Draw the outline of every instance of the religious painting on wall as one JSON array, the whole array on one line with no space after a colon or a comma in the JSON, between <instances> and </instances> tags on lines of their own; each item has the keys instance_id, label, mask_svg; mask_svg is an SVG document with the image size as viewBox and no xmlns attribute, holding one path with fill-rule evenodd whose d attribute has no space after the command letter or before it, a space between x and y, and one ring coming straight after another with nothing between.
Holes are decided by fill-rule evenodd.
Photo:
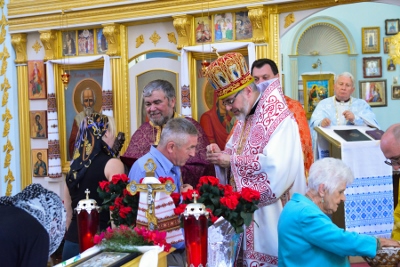
<instances>
[{"instance_id":1,"label":"religious painting on wall","mask_svg":"<svg viewBox=\"0 0 400 267\"><path fill-rule=\"evenodd\" d=\"M217 42L230 41L234 40L234 35L233 37L234 30L233 17L233 13L224 13L220 14L215 14L214 17L214 41Z\"/></svg>"},{"instance_id":2,"label":"religious painting on wall","mask_svg":"<svg viewBox=\"0 0 400 267\"><path fill-rule=\"evenodd\" d=\"M382 58L380 57L365 57L367 58L363 58L363 77L366 78L377 78L382 77Z\"/></svg>"},{"instance_id":3,"label":"religious painting on wall","mask_svg":"<svg viewBox=\"0 0 400 267\"><path fill-rule=\"evenodd\" d=\"M360 87L359 85L360 91L360 98L365 100L371 107L376 107L387 106L386 85L386 80L368 80L363 81L360 81Z\"/></svg>"},{"instance_id":4,"label":"religious painting on wall","mask_svg":"<svg viewBox=\"0 0 400 267\"><path fill-rule=\"evenodd\" d=\"M389 58L387 60L387 70L390 71L394 71L396 70L396 66L393 61L393 59Z\"/></svg>"},{"instance_id":5,"label":"religious painting on wall","mask_svg":"<svg viewBox=\"0 0 400 267\"><path fill-rule=\"evenodd\" d=\"M383 49L385 54L388 54L389 52L390 37L384 37L383 40Z\"/></svg>"},{"instance_id":6,"label":"religious painting on wall","mask_svg":"<svg viewBox=\"0 0 400 267\"><path fill-rule=\"evenodd\" d=\"M395 100L400 100L400 85L392 85L392 99Z\"/></svg>"},{"instance_id":7,"label":"religious painting on wall","mask_svg":"<svg viewBox=\"0 0 400 267\"><path fill-rule=\"evenodd\" d=\"M63 54L63 56L75 56L76 54L76 31L68 31L62 33Z\"/></svg>"},{"instance_id":8,"label":"religious painting on wall","mask_svg":"<svg viewBox=\"0 0 400 267\"><path fill-rule=\"evenodd\" d=\"M248 11L245 12L243 11L239 12L235 12L235 24L236 25L235 29L236 35L236 40L238 40L249 39L253 37L252 32L252 25L250 20L248 16Z\"/></svg>"},{"instance_id":9,"label":"religious painting on wall","mask_svg":"<svg viewBox=\"0 0 400 267\"><path fill-rule=\"evenodd\" d=\"M103 33L103 29L98 29L96 30L97 38L97 53L100 54L105 54L107 52L108 48L108 43L106 39L106 38Z\"/></svg>"},{"instance_id":10,"label":"religious painting on wall","mask_svg":"<svg viewBox=\"0 0 400 267\"><path fill-rule=\"evenodd\" d=\"M197 74L196 81L196 95L192 97L192 107L195 100L196 106L197 118L195 118L200 124L210 142L215 143L222 149L224 148L229 134L236 120L232 112L227 111L222 101L218 99L215 91L209 82L203 75L201 71L202 66L201 65L202 60L197 60L196 63Z\"/></svg>"},{"instance_id":11,"label":"religious painting on wall","mask_svg":"<svg viewBox=\"0 0 400 267\"><path fill-rule=\"evenodd\" d=\"M32 156L33 176L35 177L46 177L48 174L48 158L47 149L33 149L32 152Z\"/></svg>"},{"instance_id":12,"label":"religious painting on wall","mask_svg":"<svg viewBox=\"0 0 400 267\"><path fill-rule=\"evenodd\" d=\"M320 101L333 95L334 75L332 74L320 74L316 75L302 75L303 85L304 108L306 113L307 119L310 119L313 112Z\"/></svg>"},{"instance_id":13,"label":"religious painting on wall","mask_svg":"<svg viewBox=\"0 0 400 267\"><path fill-rule=\"evenodd\" d=\"M47 95L46 88L46 84L45 71L44 62L40 60L34 60L32 61L28 61L28 79L29 83L28 88L29 88L28 92L29 98L30 100L39 99L46 99Z\"/></svg>"},{"instance_id":14,"label":"religious painting on wall","mask_svg":"<svg viewBox=\"0 0 400 267\"><path fill-rule=\"evenodd\" d=\"M398 19L389 19L385 20L385 31L386 35L394 35L398 33L399 31L399 24L400 20Z\"/></svg>"},{"instance_id":15,"label":"religious painting on wall","mask_svg":"<svg viewBox=\"0 0 400 267\"><path fill-rule=\"evenodd\" d=\"M31 138L36 139L43 139L47 138L47 112L46 110L38 111L30 111L30 129L31 135L30 133Z\"/></svg>"},{"instance_id":16,"label":"religious painting on wall","mask_svg":"<svg viewBox=\"0 0 400 267\"><path fill-rule=\"evenodd\" d=\"M201 17L195 18L195 38L196 44L209 43L212 41L212 34L211 21L211 17L209 16L205 16Z\"/></svg>"},{"instance_id":17,"label":"religious painting on wall","mask_svg":"<svg viewBox=\"0 0 400 267\"><path fill-rule=\"evenodd\" d=\"M362 53L380 53L380 28L378 27L364 27L366 28L362 28Z\"/></svg>"},{"instance_id":18,"label":"religious painting on wall","mask_svg":"<svg viewBox=\"0 0 400 267\"><path fill-rule=\"evenodd\" d=\"M79 125L83 117L90 112L101 112L102 110L103 99L102 94L102 89L103 69L85 69L81 70L70 70L70 82L68 86L68 90L65 90L65 108L67 148L67 158L72 159L73 144L75 141L76 135L71 132L74 124L79 127ZM72 143L70 149L69 139ZM71 139L71 134L73 135Z\"/></svg>"},{"instance_id":19,"label":"religious painting on wall","mask_svg":"<svg viewBox=\"0 0 400 267\"><path fill-rule=\"evenodd\" d=\"M94 30L92 29L86 29L82 30L78 30L78 54L81 55L89 55L94 54Z\"/></svg>"}]
</instances>

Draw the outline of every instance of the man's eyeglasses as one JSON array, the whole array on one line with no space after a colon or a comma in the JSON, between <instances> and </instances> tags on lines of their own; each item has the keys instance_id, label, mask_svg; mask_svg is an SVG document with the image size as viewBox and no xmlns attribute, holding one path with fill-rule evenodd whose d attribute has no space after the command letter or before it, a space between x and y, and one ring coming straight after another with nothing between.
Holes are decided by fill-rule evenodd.
<instances>
[{"instance_id":1,"label":"man's eyeglasses","mask_svg":"<svg viewBox=\"0 0 400 267\"><path fill-rule=\"evenodd\" d=\"M222 103L225 107L228 106L232 106L236 99L236 98L241 91L242 93L242 90L238 91L234 96L234 97L228 100L226 100L222 101Z\"/></svg>"},{"instance_id":2,"label":"man's eyeglasses","mask_svg":"<svg viewBox=\"0 0 400 267\"><path fill-rule=\"evenodd\" d=\"M400 166L400 156L390 159L386 159L384 162L388 165L393 166Z\"/></svg>"}]
</instances>

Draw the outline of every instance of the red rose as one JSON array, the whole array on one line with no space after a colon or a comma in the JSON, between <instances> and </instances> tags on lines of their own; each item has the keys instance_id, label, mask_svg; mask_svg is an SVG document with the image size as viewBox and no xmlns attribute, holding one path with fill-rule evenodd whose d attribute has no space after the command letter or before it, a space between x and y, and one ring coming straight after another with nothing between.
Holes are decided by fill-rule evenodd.
<instances>
[{"instance_id":1,"label":"red rose","mask_svg":"<svg viewBox=\"0 0 400 267\"><path fill-rule=\"evenodd\" d=\"M126 195L131 196L132 196L132 195L125 187L123 190L123 196L128 196Z\"/></svg>"},{"instance_id":2,"label":"red rose","mask_svg":"<svg viewBox=\"0 0 400 267\"><path fill-rule=\"evenodd\" d=\"M108 192L109 191L109 187L108 189L110 182L108 181L100 181L99 184L100 188L104 191Z\"/></svg>"},{"instance_id":3,"label":"red rose","mask_svg":"<svg viewBox=\"0 0 400 267\"><path fill-rule=\"evenodd\" d=\"M225 185L220 185L218 186L220 190L222 190L223 191L225 196L228 195L232 194L233 193L233 189L231 185L227 184Z\"/></svg>"},{"instance_id":4,"label":"red rose","mask_svg":"<svg viewBox=\"0 0 400 267\"><path fill-rule=\"evenodd\" d=\"M187 205L188 204L181 204L176 208L174 209L174 213L177 215L179 215L183 213L184 212Z\"/></svg>"},{"instance_id":5,"label":"red rose","mask_svg":"<svg viewBox=\"0 0 400 267\"><path fill-rule=\"evenodd\" d=\"M199 181L199 184L200 186L204 184L208 184L216 186L219 184L219 179L215 177L211 176L202 176Z\"/></svg>"},{"instance_id":6,"label":"red rose","mask_svg":"<svg viewBox=\"0 0 400 267\"><path fill-rule=\"evenodd\" d=\"M239 202L237 196L234 194L229 196L223 197L220 199L220 203L225 206L232 210L234 210L238 204Z\"/></svg>"},{"instance_id":7,"label":"red rose","mask_svg":"<svg viewBox=\"0 0 400 267\"><path fill-rule=\"evenodd\" d=\"M249 202L255 201L259 201L260 197L260 193L257 191L250 188L243 188L241 194L244 200L248 201Z\"/></svg>"},{"instance_id":8,"label":"red rose","mask_svg":"<svg viewBox=\"0 0 400 267\"><path fill-rule=\"evenodd\" d=\"M214 215L211 210L212 209L206 208L206 211L210 212L209 213L210 219L212 223L216 223L214 222L216 221L220 218L219 217L215 216Z\"/></svg>"},{"instance_id":9,"label":"red rose","mask_svg":"<svg viewBox=\"0 0 400 267\"><path fill-rule=\"evenodd\" d=\"M176 192L172 192L174 193L170 193L172 194L170 195L173 200L176 207L179 205L180 201L180 194Z\"/></svg>"},{"instance_id":10,"label":"red rose","mask_svg":"<svg viewBox=\"0 0 400 267\"><path fill-rule=\"evenodd\" d=\"M168 181L172 181L171 182L173 185L175 183L173 179L170 177L159 177L159 181L163 184L164 184Z\"/></svg>"},{"instance_id":11,"label":"red rose","mask_svg":"<svg viewBox=\"0 0 400 267\"><path fill-rule=\"evenodd\" d=\"M120 207L119 214L121 218L125 219L127 216L132 210L132 208L130 207Z\"/></svg>"},{"instance_id":12,"label":"red rose","mask_svg":"<svg viewBox=\"0 0 400 267\"><path fill-rule=\"evenodd\" d=\"M192 201L193 199L193 194L197 194L196 198L198 199L200 195L198 191L196 190L189 189L185 192L182 192L182 196L184 201Z\"/></svg>"},{"instance_id":13,"label":"red rose","mask_svg":"<svg viewBox=\"0 0 400 267\"><path fill-rule=\"evenodd\" d=\"M121 197L117 197L114 201L114 205L118 207L123 206L123 198Z\"/></svg>"}]
</instances>

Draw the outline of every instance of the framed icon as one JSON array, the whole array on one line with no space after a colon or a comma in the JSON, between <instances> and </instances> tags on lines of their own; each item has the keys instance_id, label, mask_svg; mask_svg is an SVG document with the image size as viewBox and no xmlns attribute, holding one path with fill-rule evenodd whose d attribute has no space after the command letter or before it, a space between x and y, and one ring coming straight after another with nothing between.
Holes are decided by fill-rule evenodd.
<instances>
[{"instance_id":1,"label":"framed icon","mask_svg":"<svg viewBox=\"0 0 400 267\"><path fill-rule=\"evenodd\" d=\"M385 20L385 31L386 35L394 35L398 33L399 31L399 19L389 19Z\"/></svg>"},{"instance_id":2,"label":"framed icon","mask_svg":"<svg viewBox=\"0 0 400 267\"><path fill-rule=\"evenodd\" d=\"M36 139L46 139L47 137L47 113L46 109L41 111L30 111L30 134L31 138Z\"/></svg>"},{"instance_id":3,"label":"framed icon","mask_svg":"<svg viewBox=\"0 0 400 267\"><path fill-rule=\"evenodd\" d=\"M311 118L313 112L320 101L333 95L334 91L334 74L322 74L320 75L302 75L303 84L303 88L304 108L306 113L307 119Z\"/></svg>"},{"instance_id":4,"label":"framed icon","mask_svg":"<svg viewBox=\"0 0 400 267\"><path fill-rule=\"evenodd\" d=\"M32 152L32 156L33 176L35 177L46 177L48 174L48 156L47 149L33 149Z\"/></svg>"},{"instance_id":5,"label":"framed icon","mask_svg":"<svg viewBox=\"0 0 400 267\"><path fill-rule=\"evenodd\" d=\"M67 31L62 33L63 54L63 56L75 56L76 54L76 31Z\"/></svg>"},{"instance_id":6,"label":"framed icon","mask_svg":"<svg viewBox=\"0 0 400 267\"><path fill-rule=\"evenodd\" d=\"M386 80L368 80L363 81L360 81L360 87L359 85L360 91L360 98L364 99L371 107L376 107L387 106L386 85Z\"/></svg>"},{"instance_id":7,"label":"framed icon","mask_svg":"<svg viewBox=\"0 0 400 267\"><path fill-rule=\"evenodd\" d=\"M362 28L362 53L380 53L380 28L378 27L364 27L366 28Z\"/></svg>"},{"instance_id":8,"label":"framed icon","mask_svg":"<svg viewBox=\"0 0 400 267\"><path fill-rule=\"evenodd\" d=\"M28 61L28 72L29 88L28 92L29 98L30 100L41 99L46 99L47 97L46 86L45 69L44 62L40 60L35 60L31 61Z\"/></svg>"},{"instance_id":9,"label":"framed icon","mask_svg":"<svg viewBox=\"0 0 400 267\"><path fill-rule=\"evenodd\" d=\"M365 57L367 58L363 58L363 77L366 78L377 78L382 77L382 58L380 57Z\"/></svg>"}]
</instances>

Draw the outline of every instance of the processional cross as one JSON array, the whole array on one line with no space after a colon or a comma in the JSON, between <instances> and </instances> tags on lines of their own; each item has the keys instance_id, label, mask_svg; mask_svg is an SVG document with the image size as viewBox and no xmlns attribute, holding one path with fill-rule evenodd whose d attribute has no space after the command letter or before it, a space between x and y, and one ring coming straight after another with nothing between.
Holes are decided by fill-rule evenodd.
<instances>
[{"instance_id":1,"label":"processional cross","mask_svg":"<svg viewBox=\"0 0 400 267\"><path fill-rule=\"evenodd\" d=\"M126 187L129 192L134 195L138 192L147 192L147 199L148 209L145 214L148 221L148 229L153 230L157 229L158 222L155 213L155 193L160 192L164 192L169 195L176 189L176 185L169 180L164 184L139 184L134 181L130 182ZM155 176L154 172L157 167L153 159L148 159L143 168L146 170L146 177L153 177Z\"/></svg>"}]
</instances>

